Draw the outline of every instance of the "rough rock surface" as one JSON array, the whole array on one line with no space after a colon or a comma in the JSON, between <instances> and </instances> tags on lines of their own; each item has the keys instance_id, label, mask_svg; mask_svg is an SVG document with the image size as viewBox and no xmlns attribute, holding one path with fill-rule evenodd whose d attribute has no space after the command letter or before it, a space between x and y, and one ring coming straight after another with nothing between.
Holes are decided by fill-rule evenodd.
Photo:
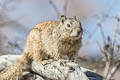
<instances>
[{"instance_id":1,"label":"rough rock surface","mask_svg":"<svg viewBox=\"0 0 120 80\"><path fill-rule=\"evenodd\" d=\"M38 61L33 61L30 68L30 71L27 72L23 72L24 79L27 80L102 80L103 78L103 77L99 75L88 69L83 68L79 66L79 65L72 62L66 62L65 65L64 65L57 61L55 61L51 59L52 60L46 60L47 63L43 65L44 64L42 64ZM7 67L17 62L17 58L18 59L20 55L3 55L5 56L0 56L0 71L1 71Z\"/></svg>"}]
</instances>

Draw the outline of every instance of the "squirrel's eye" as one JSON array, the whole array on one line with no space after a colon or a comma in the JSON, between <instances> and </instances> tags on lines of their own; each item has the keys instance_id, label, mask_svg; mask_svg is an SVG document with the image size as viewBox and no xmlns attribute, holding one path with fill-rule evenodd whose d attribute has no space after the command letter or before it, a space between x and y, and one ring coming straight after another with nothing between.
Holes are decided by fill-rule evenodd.
<instances>
[{"instance_id":1,"label":"squirrel's eye","mask_svg":"<svg viewBox=\"0 0 120 80\"><path fill-rule=\"evenodd\" d=\"M70 24L67 24L67 27L70 27Z\"/></svg>"}]
</instances>

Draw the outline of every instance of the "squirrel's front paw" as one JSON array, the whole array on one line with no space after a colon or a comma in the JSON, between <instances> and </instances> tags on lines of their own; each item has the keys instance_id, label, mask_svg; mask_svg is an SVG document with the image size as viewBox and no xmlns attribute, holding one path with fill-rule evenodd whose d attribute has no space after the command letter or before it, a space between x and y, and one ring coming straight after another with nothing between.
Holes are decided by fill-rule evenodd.
<instances>
[{"instance_id":1,"label":"squirrel's front paw","mask_svg":"<svg viewBox=\"0 0 120 80\"><path fill-rule=\"evenodd\" d=\"M66 63L70 61L68 60L61 59L57 60L60 62L60 65L67 66L67 64Z\"/></svg>"}]
</instances>

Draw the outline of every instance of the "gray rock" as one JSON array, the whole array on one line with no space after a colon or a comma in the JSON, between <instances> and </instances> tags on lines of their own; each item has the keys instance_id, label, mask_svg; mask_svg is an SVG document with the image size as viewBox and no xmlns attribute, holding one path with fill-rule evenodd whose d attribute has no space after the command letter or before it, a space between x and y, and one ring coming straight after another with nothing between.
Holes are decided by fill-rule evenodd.
<instances>
[{"instance_id":1,"label":"gray rock","mask_svg":"<svg viewBox=\"0 0 120 80\"><path fill-rule=\"evenodd\" d=\"M59 62L51 59L49 60L42 61L46 63L44 64L42 64L38 61L33 61L30 68L30 71L26 72L23 72L23 76L25 80L102 80L103 78L103 77L88 69L81 67L77 64L73 62L67 62L64 64L62 64ZM6 68L6 67L11 65L17 62L17 59L21 56L19 55L3 55L5 56L0 56L0 69L1 71Z\"/></svg>"}]
</instances>

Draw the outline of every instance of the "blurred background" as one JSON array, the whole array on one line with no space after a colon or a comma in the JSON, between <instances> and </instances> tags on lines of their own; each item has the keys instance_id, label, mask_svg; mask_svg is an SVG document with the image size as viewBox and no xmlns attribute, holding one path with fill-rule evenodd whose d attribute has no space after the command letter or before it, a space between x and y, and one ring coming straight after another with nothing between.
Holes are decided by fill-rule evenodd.
<instances>
[{"instance_id":1,"label":"blurred background","mask_svg":"<svg viewBox=\"0 0 120 80\"><path fill-rule=\"evenodd\" d=\"M75 16L81 21L84 32L83 37L83 43L82 47L79 52L78 63L79 63L83 66L98 71L98 73L101 73L100 70L107 67L114 67L111 63L115 62L114 64L120 60L119 56L120 54L120 0L0 0L0 55L9 54L20 54L23 52L25 45L27 35L29 31L39 23L42 21L49 20L60 20L60 15L63 14L67 16L67 17L71 17ZM120 74L119 70L117 74ZM103 73L107 74L106 71ZM105 65L108 64L110 65ZM97 63L97 67L96 66Z\"/></svg>"}]
</instances>

